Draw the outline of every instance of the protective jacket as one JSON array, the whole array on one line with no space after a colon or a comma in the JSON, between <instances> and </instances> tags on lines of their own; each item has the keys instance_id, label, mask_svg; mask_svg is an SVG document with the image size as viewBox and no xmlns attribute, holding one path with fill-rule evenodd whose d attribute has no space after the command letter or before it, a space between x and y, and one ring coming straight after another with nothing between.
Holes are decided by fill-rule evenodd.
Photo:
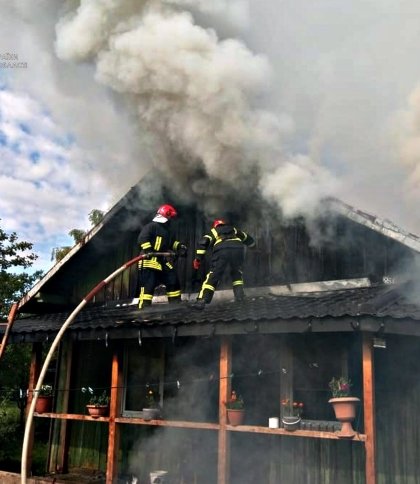
<instances>
[{"instance_id":1,"label":"protective jacket","mask_svg":"<svg viewBox=\"0 0 420 484\"><path fill-rule=\"evenodd\" d=\"M181 301L181 294L180 285L177 274L170 257L162 256L154 256L139 261L138 265L139 269L139 283L140 287L139 302L139 308L142 309L152 303L153 296L155 288L160 284L164 284L166 288L166 294L170 303ZM185 255L186 250L186 246L172 237L168 222L164 223L153 221L144 226L138 237L138 243L143 254L147 254L153 252L163 252L174 251L181 255Z\"/></svg>"},{"instance_id":2,"label":"protective jacket","mask_svg":"<svg viewBox=\"0 0 420 484\"><path fill-rule=\"evenodd\" d=\"M213 297L215 291L225 271L229 268L235 300L241 301L244 297L242 268L244 260L244 245L251 247L255 245L254 239L246 233L230 225L224 224L212 228L208 234L204 235L197 244L196 253L196 260L200 261L205 256L208 249L212 249L209 270L204 280L196 302L203 302L209 304Z\"/></svg>"},{"instance_id":3,"label":"protective jacket","mask_svg":"<svg viewBox=\"0 0 420 484\"><path fill-rule=\"evenodd\" d=\"M157 252L178 251L181 245L181 242L174 239L171 234L169 228L168 223L160 223L152 221L144 226L138 237L138 243L142 253L146 254L152 252ZM162 257L152 257L149 259L140 260L138 264L139 268L162 271L164 265L169 262Z\"/></svg>"},{"instance_id":4,"label":"protective jacket","mask_svg":"<svg viewBox=\"0 0 420 484\"><path fill-rule=\"evenodd\" d=\"M230 225L220 225L211 229L209 233L203 236L197 244L196 253L196 258L200 260L204 257L208 249L213 248L213 254L217 252L218 250L228 248L235 248L240 246L243 244L252 247L255 243L254 239L248 234Z\"/></svg>"}]
</instances>

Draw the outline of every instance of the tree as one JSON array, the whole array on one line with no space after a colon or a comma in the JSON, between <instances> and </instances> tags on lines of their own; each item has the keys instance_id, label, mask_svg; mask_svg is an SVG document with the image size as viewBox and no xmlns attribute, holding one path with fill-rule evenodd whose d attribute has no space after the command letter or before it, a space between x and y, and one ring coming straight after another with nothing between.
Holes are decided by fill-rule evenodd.
<instances>
[{"instance_id":1,"label":"tree","mask_svg":"<svg viewBox=\"0 0 420 484\"><path fill-rule=\"evenodd\" d=\"M69 253L72 248L71 246L64 246L62 247L57 247L52 250L51 256L51 260L55 260L55 262L59 262ZM97 209L93 209L88 216L89 220L91 223L92 227L96 225L102 221L104 217L104 212ZM86 235L87 235L88 231L84 231L80 229L71 229L67 234L73 238L75 244L81 242Z\"/></svg>"},{"instance_id":2,"label":"tree","mask_svg":"<svg viewBox=\"0 0 420 484\"><path fill-rule=\"evenodd\" d=\"M18 301L42 275L42 271L37 271L31 275L25 272L19 273L10 272L12 268L18 268L25 269L29 268L38 257L35 253L31 252L33 245L32 243L20 240L15 232L7 233L0 227L0 319L6 319L12 303Z\"/></svg>"},{"instance_id":3,"label":"tree","mask_svg":"<svg viewBox=\"0 0 420 484\"><path fill-rule=\"evenodd\" d=\"M13 443L17 433L16 423L13 419L15 403L18 403L20 411L20 426L23 422L23 405L27 380L30 357L30 349L28 345L19 345L7 345L0 367L0 441L9 443L0 452L0 461L8 456L7 450L13 447ZM38 256L32 252L33 243L20 240L15 232L7 233L0 227L0 320L6 320L12 304L18 301L42 275L42 270L30 275L25 272L17 273L12 272L13 268L24 269L30 268Z\"/></svg>"}]
</instances>

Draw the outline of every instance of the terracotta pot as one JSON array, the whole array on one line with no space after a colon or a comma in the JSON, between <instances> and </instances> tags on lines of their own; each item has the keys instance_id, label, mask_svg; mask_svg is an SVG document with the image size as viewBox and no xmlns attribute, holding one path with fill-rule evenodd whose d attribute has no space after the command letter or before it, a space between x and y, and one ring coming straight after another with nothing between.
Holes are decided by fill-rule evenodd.
<instances>
[{"instance_id":1,"label":"terracotta pot","mask_svg":"<svg viewBox=\"0 0 420 484\"><path fill-rule=\"evenodd\" d=\"M333 406L336 417L338 421L342 422L341 431L337 432L337 435L342 438L349 438L353 437L356 433L352 427L352 422L356 416L356 407L360 400L359 398L355 397L339 397L330 399L329 401Z\"/></svg>"},{"instance_id":2,"label":"terracotta pot","mask_svg":"<svg viewBox=\"0 0 420 484\"><path fill-rule=\"evenodd\" d=\"M89 415L93 418L97 418L102 416L106 416L108 413L108 405L86 405Z\"/></svg>"},{"instance_id":3,"label":"terracotta pot","mask_svg":"<svg viewBox=\"0 0 420 484\"><path fill-rule=\"evenodd\" d=\"M51 412L52 404L52 398L51 396L47 396L40 395L37 399L35 406L35 412L40 413L46 413Z\"/></svg>"},{"instance_id":4,"label":"terracotta pot","mask_svg":"<svg viewBox=\"0 0 420 484\"><path fill-rule=\"evenodd\" d=\"M227 419L229 424L233 426L242 425L244 418L245 414L245 410L243 409L227 409Z\"/></svg>"}]
</instances>

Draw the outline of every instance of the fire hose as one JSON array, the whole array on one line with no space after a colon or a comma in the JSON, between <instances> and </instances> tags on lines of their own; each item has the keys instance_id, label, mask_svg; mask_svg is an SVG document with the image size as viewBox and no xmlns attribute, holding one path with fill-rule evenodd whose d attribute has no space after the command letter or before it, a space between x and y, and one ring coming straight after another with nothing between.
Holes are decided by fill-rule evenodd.
<instances>
[{"instance_id":1,"label":"fire hose","mask_svg":"<svg viewBox=\"0 0 420 484\"><path fill-rule=\"evenodd\" d=\"M140 260L158 256L163 257L174 257L174 252L152 252L154 253L142 254L127 262L94 287L83 299L77 307L73 311L62 325L53 342L46 357L39 376L37 383L33 392L33 396L28 413L25 426L25 430L22 449L21 464L21 484L27 484L27 456L29 443L33 421L33 417L38 396L42 386L44 378L53 355L64 333L68 327L74 320L78 314L88 302L92 300L95 295L105 286L119 274Z\"/></svg>"}]
</instances>

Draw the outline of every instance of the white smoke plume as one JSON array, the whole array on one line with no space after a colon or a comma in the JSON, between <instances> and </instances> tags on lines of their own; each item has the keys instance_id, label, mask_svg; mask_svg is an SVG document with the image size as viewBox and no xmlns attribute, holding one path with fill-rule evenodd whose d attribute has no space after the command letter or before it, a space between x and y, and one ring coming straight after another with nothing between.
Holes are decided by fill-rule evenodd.
<instances>
[{"instance_id":1,"label":"white smoke plume","mask_svg":"<svg viewBox=\"0 0 420 484\"><path fill-rule=\"evenodd\" d=\"M265 174L261 181L261 188L264 196L278 203L282 209L283 215L287 218L291 218L299 214L303 214L307 217L317 217L319 208L319 202L327 193L337 193L339 186L339 182L325 169L317 165L307 156L301 155L297 155L283 163L273 172Z\"/></svg>"},{"instance_id":2,"label":"white smoke plume","mask_svg":"<svg viewBox=\"0 0 420 484\"><path fill-rule=\"evenodd\" d=\"M420 81L420 68L415 61L420 40L420 8L417 0L406 0L400 9L392 0L356 1L344 4L339 0L284 0L234 1L174 0L148 1L109 0L56 2L51 0L6 2L2 0L2 40L12 39L17 49L21 45L31 67L31 76L15 75L20 85L41 98L63 125L70 125L79 144L91 151L90 163L99 170L119 197L154 163L170 176L172 186L192 189L194 199L214 190L220 181L233 183L243 193L253 193L252 185L258 185L290 215L307 210L317 196L334 195L359 208L390 219L408 230L420 233L420 217L413 207L419 198L413 147L416 143L414 105L408 98ZM395 131L395 116L404 109L407 115ZM60 59L53 55L53 43Z\"/></svg>"},{"instance_id":3,"label":"white smoke plume","mask_svg":"<svg viewBox=\"0 0 420 484\"><path fill-rule=\"evenodd\" d=\"M155 138L155 164L184 192L191 188L194 198L206 196L199 179L204 179L206 188L209 183L221 183L222 192L234 188L245 198L257 188L259 180L258 173L280 163L282 155L280 147L284 125L280 119L268 111L258 108L258 97L269 87L270 69L266 58L252 53L243 43L233 39L219 39L215 30L197 25L191 13L179 8L188 6L203 11L210 10L210 4L199 1L185 0L158 2L142 2L103 0L94 2L82 1L77 8L68 12L57 24L56 52L61 59L79 62L94 62L96 80L122 94L136 108L140 130L146 130ZM286 200L288 215L295 215L303 207L300 194L296 197L291 185L275 199L282 203ZM226 7L225 1L211 4L211 13L216 13ZM303 163L297 163L295 170L305 177ZM293 159L288 158L284 170L290 169ZM297 175L288 178L289 184L298 180ZM316 167L313 163L309 172L311 177ZM276 191L268 189L271 195Z\"/></svg>"},{"instance_id":4,"label":"white smoke plume","mask_svg":"<svg viewBox=\"0 0 420 484\"><path fill-rule=\"evenodd\" d=\"M407 172L407 176L405 184L405 196L417 207L420 203L420 86L417 86L410 95L408 101L408 108L397 117L396 126L396 135L399 140L399 151L400 159Z\"/></svg>"}]
</instances>

